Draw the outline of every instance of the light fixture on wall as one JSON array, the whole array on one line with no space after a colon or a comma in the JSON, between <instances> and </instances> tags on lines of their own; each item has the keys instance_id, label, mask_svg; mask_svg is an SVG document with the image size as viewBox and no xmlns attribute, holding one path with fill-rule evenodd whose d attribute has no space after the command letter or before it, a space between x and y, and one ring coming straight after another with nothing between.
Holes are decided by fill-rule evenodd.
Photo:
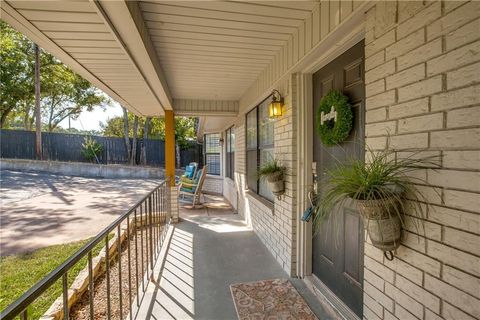
<instances>
[{"instance_id":1,"label":"light fixture on wall","mask_svg":"<svg viewBox=\"0 0 480 320\"><path fill-rule=\"evenodd\" d=\"M269 106L269 117L273 119L274 118L282 117L283 113L284 99L281 95L278 90L274 89L272 92L272 100Z\"/></svg>"}]
</instances>

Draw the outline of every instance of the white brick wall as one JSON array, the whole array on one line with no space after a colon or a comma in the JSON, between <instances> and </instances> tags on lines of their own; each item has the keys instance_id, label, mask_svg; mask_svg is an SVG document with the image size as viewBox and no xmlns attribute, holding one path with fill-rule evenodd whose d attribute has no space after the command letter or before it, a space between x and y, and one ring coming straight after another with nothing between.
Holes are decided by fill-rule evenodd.
<instances>
[{"instance_id":1,"label":"white brick wall","mask_svg":"<svg viewBox=\"0 0 480 320\"><path fill-rule=\"evenodd\" d=\"M366 70L366 142L374 149L388 148L396 150L398 158L407 155L406 150L428 150L442 157L436 170L422 170L417 173L428 180L436 188L419 187L432 205L427 207L426 231L417 238L410 222L405 227L402 244L394 261L386 261L379 251L366 242L364 265L364 319L480 319L480 97L480 1L427 2L400 1L394 5L377 4L367 12Z\"/></svg>"},{"instance_id":2,"label":"white brick wall","mask_svg":"<svg viewBox=\"0 0 480 320\"><path fill-rule=\"evenodd\" d=\"M296 165L296 139L295 135L296 127L296 120L294 103L296 94L296 78L295 74L279 89L285 97L285 114L274 124L275 148L275 154L287 168L286 181L286 192L281 200L276 199L271 203L247 192L245 160L245 115L240 116L235 125L236 142L235 149L235 183L237 187L238 199L238 212L244 216L257 235L288 274L295 275L295 268L296 264L295 251L296 246L295 241L296 223L295 219L296 191L294 184L297 170Z\"/></svg>"},{"instance_id":3,"label":"white brick wall","mask_svg":"<svg viewBox=\"0 0 480 320\"><path fill-rule=\"evenodd\" d=\"M177 223L179 218L179 209L178 188L176 187L170 187L170 209L169 207L172 217L172 221L173 223Z\"/></svg>"},{"instance_id":4,"label":"white brick wall","mask_svg":"<svg viewBox=\"0 0 480 320\"><path fill-rule=\"evenodd\" d=\"M378 1L365 14L366 143L374 150L389 148L397 151L397 157L403 157L413 150L424 150L441 158L435 170L419 170L416 175L426 178L435 187L417 186L431 205L426 207L425 233L417 239L412 217L407 222L401 246L394 261L385 260L381 252L366 241L364 261L364 319L480 319L480 256L479 252L480 228L480 91L480 1ZM335 18L336 6L327 1L319 3L319 8L313 12L310 26L314 29L311 37L305 37L303 44L308 47L291 50L297 42L289 41L287 54L282 51L274 65L257 80L241 99L241 115L236 122L235 184L238 196L238 210L252 226L258 236L288 273L295 274L296 225L295 216L296 195L295 176L298 169L295 160L296 144L295 75L289 76L287 84L274 84L286 97L287 112L275 125L275 152L288 167L286 197L274 202L273 207L246 192L245 143L245 114L286 70L305 55L314 43L320 41L345 19L340 9L340 18Z\"/></svg>"},{"instance_id":5,"label":"white brick wall","mask_svg":"<svg viewBox=\"0 0 480 320\"><path fill-rule=\"evenodd\" d=\"M225 177L223 181L223 195L226 199L232 206L235 210L238 210L238 194L236 186L235 181L227 177Z\"/></svg>"},{"instance_id":6,"label":"white brick wall","mask_svg":"<svg viewBox=\"0 0 480 320\"><path fill-rule=\"evenodd\" d=\"M207 175L205 179L204 184L201 190L207 193L222 194L223 192L223 180L224 180L222 176L208 175Z\"/></svg>"}]
</instances>

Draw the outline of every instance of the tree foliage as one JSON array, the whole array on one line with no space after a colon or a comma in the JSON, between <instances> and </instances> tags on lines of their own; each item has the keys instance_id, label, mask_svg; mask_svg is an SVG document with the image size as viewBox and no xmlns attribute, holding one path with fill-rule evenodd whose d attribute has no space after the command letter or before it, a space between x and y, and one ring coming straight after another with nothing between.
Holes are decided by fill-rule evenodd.
<instances>
[{"instance_id":1,"label":"tree foliage","mask_svg":"<svg viewBox=\"0 0 480 320\"><path fill-rule=\"evenodd\" d=\"M58 126L60 122L69 117L76 119L84 111L92 111L94 107L99 106L103 108L110 103L110 99L98 89L90 84L89 82L81 77L51 55L47 55L45 60L49 61L42 67L41 72L42 110L43 121L47 126L48 131L52 131Z\"/></svg>"},{"instance_id":2,"label":"tree foliage","mask_svg":"<svg viewBox=\"0 0 480 320\"><path fill-rule=\"evenodd\" d=\"M30 130L33 124L34 96L34 54L33 43L27 38L4 22L0 21L1 35L0 33L1 83L0 91L1 111L1 127L8 127L10 123L22 122L25 129ZM97 106L105 107L110 104L110 99L103 93L50 54L42 50L40 56L41 101L42 111L42 121L49 132L56 129L61 121L69 117L76 119L82 111L90 111Z\"/></svg>"},{"instance_id":3,"label":"tree foliage","mask_svg":"<svg viewBox=\"0 0 480 320\"><path fill-rule=\"evenodd\" d=\"M188 147L191 141L195 140L196 136L195 127L196 119L192 117L175 117L175 138L180 148L184 148ZM122 116L118 116L110 119L104 123L101 124L103 135L107 136L124 137L124 120ZM148 138L164 140L165 136L165 125L164 118L151 118L150 124L148 126L148 131L147 136ZM129 136L133 137L134 118L135 118L134 114L128 112L128 118ZM146 117L139 117L138 130L138 136L145 136L144 131Z\"/></svg>"},{"instance_id":4,"label":"tree foliage","mask_svg":"<svg viewBox=\"0 0 480 320\"><path fill-rule=\"evenodd\" d=\"M0 126L4 127L9 117L11 117L14 110L20 112L33 104L34 100L34 55L32 43L25 37L11 28L4 22L0 20L0 61L1 65L0 72Z\"/></svg>"}]
</instances>

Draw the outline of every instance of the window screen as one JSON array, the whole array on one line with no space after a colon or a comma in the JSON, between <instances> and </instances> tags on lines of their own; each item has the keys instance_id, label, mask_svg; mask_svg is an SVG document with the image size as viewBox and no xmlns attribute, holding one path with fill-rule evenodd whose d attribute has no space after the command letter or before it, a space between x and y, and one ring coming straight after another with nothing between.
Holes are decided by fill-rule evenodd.
<instances>
[{"instance_id":1,"label":"window screen","mask_svg":"<svg viewBox=\"0 0 480 320\"><path fill-rule=\"evenodd\" d=\"M220 136L219 132L214 134L205 134L204 139L204 151L205 163L208 167L207 173L209 174L220 175L220 154L221 150L220 143Z\"/></svg>"}]
</instances>

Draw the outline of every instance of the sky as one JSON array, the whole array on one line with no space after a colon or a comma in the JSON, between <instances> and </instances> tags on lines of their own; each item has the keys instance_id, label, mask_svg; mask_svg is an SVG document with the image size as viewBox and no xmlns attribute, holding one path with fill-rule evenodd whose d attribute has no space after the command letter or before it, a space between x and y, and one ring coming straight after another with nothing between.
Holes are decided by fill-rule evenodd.
<instances>
[{"instance_id":1,"label":"sky","mask_svg":"<svg viewBox=\"0 0 480 320\"><path fill-rule=\"evenodd\" d=\"M100 122L105 122L109 119L117 116L121 116L123 113L121 106L115 102L110 107L106 107L104 111L99 107L95 108L92 112L85 111L81 113L77 120L71 120L71 127L80 130L94 130L101 131ZM68 118L60 122L60 126L66 129L70 128L69 127Z\"/></svg>"}]
</instances>

